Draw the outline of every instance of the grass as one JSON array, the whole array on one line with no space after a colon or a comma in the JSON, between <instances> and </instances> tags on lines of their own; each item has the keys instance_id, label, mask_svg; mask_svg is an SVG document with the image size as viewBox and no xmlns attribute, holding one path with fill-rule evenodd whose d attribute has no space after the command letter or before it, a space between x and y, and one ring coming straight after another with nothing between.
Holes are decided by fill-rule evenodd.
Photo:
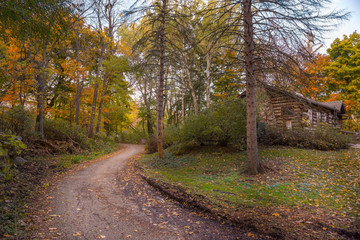
<instances>
[{"instance_id":1,"label":"grass","mask_svg":"<svg viewBox=\"0 0 360 240\"><path fill-rule=\"evenodd\" d=\"M88 152L83 153L74 155L64 154L56 156L55 159L57 166L57 168L63 170L69 168L75 164L77 164L94 159L114 151L114 147L110 147L98 151Z\"/></svg>"},{"instance_id":2,"label":"grass","mask_svg":"<svg viewBox=\"0 0 360 240\"><path fill-rule=\"evenodd\" d=\"M259 157L268 170L256 176L250 176L246 174L246 153L227 153L223 151L204 151L178 157L167 154L164 159L159 159L154 155L144 156L139 163L143 168L146 174L165 182L179 184L191 193L202 194L215 203L229 208L281 206L290 207L318 207L334 211L341 216L360 218L360 150L354 149L335 151L321 151L290 148L271 148L259 150Z\"/></svg>"}]
</instances>

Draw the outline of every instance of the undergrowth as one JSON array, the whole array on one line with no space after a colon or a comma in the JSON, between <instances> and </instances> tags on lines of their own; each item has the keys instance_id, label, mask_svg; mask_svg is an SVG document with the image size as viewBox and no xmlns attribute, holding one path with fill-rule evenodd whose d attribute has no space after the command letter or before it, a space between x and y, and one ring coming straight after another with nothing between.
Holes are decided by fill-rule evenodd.
<instances>
[{"instance_id":1,"label":"undergrowth","mask_svg":"<svg viewBox=\"0 0 360 240\"><path fill-rule=\"evenodd\" d=\"M199 152L178 157L168 153L163 160L154 155L148 155L142 158L138 164L143 168L146 174L154 178L171 184L180 185L188 192L195 194L200 194L206 197L216 204L235 210L244 207L274 207L279 206L286 207L317 208L326 209L341 217L347 217L350 222L359 222L360 212L360 160L360 151L355 149L336 151L324 151L289 148L270 148L261 150L259 154L262 164L265 168L265 172L255 176L246 175L246 153L231 153L214 150L210 152Z\"/></svg>"}]
</instances>

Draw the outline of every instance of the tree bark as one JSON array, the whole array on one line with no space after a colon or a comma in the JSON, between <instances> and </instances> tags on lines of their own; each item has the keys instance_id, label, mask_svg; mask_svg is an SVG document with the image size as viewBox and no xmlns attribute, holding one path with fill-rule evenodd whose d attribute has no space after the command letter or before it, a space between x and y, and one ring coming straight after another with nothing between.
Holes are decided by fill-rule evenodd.
<instances>
[{"instance_id":1,"label":"tree bark","mask_svg":"<svg viewBox=\"0 0 360 240\"><path fill-rule=\"evenodd\" d=\"M196 97L196 94L192 83L191 78L190 72L187 60L185 52L185 42L183 38L183 49L182 54L183 60L183 64L187 74L187 80L189 87L193 102L194 108L194 113L197 114L198 114L198 105Z\"/></svg>"},{"instance_id":2,"label":"tree bark","mask_svg":"<svg viewBox=\"0 0 360 240\"><path fill-rule=\"evenodd\" d=\"M45 86L45 73L44 71L39 75L38 82L38 105L37 103L38 109L38 118L37 118L39 126L38 130L40 135L40 137L43 141L44 139L44 104Z\"/></svg>"},{"instance_id":3,"label":"tree bark","mask_svg":"<svg viewBox=\"0 0 360 240\"><path fill-rule=\"evenodd\" d=\"M166 16L167 0L162 0L161 16L161 23L159 31L159 51L160 55L159 60L159 78L157 98L157 131L158 139L157 137L158 147L158 154L159 158L164 158L163 139L163 112L164 90L164 75L165 41L165 28Z\"/></svg>"},{"instance_id":4,"label":"tree bark","mask_svg":"<svg viewBox=\"0 0 360 240\"><path fill-rule=\"evenodd\" d=\"M92 106L91 116L90 120L89 133L89 137L92 138L93 138L94 134L94 127L95 115L97 99L98 89L98 83L96 83L94 89L93 101Z\"/></svg>"},{"instance_id":5,"label":"tree bark","mask_svg":"<svg viewBox=\"0 0 360 240\"><path fill-rule=\"evenodd\" d=\"M95 117L97 98L99 85L97 82L95 85L93 99L91 115L89 130L89 136L91 139L94 135L94 129ZM100 57L99 55L99 60L96 72L96 80L98 80L100 76L100 70L104 56L106 48L106 45L104 41L104 40L103 36L101 39L101 43L102 47Z\"/></svg>"},{"instance_id":6,"label":"tree bark","mask_svg":"<svg viewBox=\"0 0 360 240\"><path fill-rule=\"evenodd\" d=\"M185 83L184 76L184 67L182 63L181 69L182 67L181 74L181 122L184 123L185 113L185 103L184 94L185 96L184 91L185 85L184 81Z\"/></svg>"},{"instance_id":7,"label":"tree bark","mask_svg":"<svg viewBox=\"0 0 360 240\"><path fill-rule=\"evenodd\" d=\"M104 100L104 92L101 96L99 105L98 110L98 117L96 127L96 132L97 134L100 130L101 120L102 109Z\"/></svg>"},{"instance_id":8,"label":"tree bark","mask_svg":"<svg viewBox=\"0 0 360 240\"><path fill-rule=\"evenodd\" d=\"M76 107L75 114L75 124L78 125L79 125L80 106L81 100L81 96L83 87L83 83L82 81L78 79L77 82L77 89L75 99L75 109Z\"/></svg>"},{"instance_id":9,"label":"tree bark","mask_svg":"<svg viewBox=\"0 0 360 240\"><path fill-rule=\"evenodd\" d=\"M43 141L44 139L44 116L45 94L46 74L46 69L48 65L48 61L46 51L48 46L46 43L42 48L42 62L40 63L40 67L39 67L41 71L37 77L38 85L38 90L37 88L38 94L38 103L37 105L39 109L38 110L38 118L37 118L39 126L38 130L39 130L40 137Z\"/></svg>"},{"instance_id":10,"label":"tree bark","mask_svg":"<svg viewBox=\"0 0 360 240\"><path fill-rule=\"evenodd\" d=\"M197 101L196 95L191 79L189 68L186 65L187 78L189 87L193 101L194 107L194 112L197 116L199 109Z\"/></svg>"},{"instance_id":11,"label":"tree bark","mask_svg":"<svg viewBox=\"0 0 360 240\"><path fill-rule=\"evenodd\" d=\"M210 106L210 85L211 81L210 76L211 57L211 55L209 51L206 55L206 64L207 62L206 69L206 107L209 108Z\"/></svg>"},{"instance_id":12,"label":"tree bark","mask_svg":"<svg viewBox=\"0 0 360 240\"><path fill-rule=\"evenodd\" d=\"M108 82L105 78L103 81L103 90L101 96L99 105L98 110L98 118L96 128L96 132L97 134L100 130L101 119L103 103L104 103L104 99L106 94L108 85Z\"/></svg>"},{"instance_id":13,"label":"tree bark","mask_svg":"<svg viewBox=\"0 0 360 240\"><path fill-rule=\"evenodd\" d=\"M77 86L75 98L75 124L78 125L79 125L80 106L81 101L81 97L84 84L83 83L83 77L76 69L76 80ZM75 41L76 48L75 51L75 58L78 65L80 61L79 57L80 47L80 38L76 38ZM77 36L79 36L79 30L76 26L75 31Z\"/></svg>"},{"instance_id":14,"label":"tree bark","mask_svg":"<svg viewBox=\"0 0 360 240\"><path fill-rule=\"evenodd\" d=\"M23 73L20 77L20 83L19 96L20 104L23 108L24 107L23 92L23 84L25 79L25 75Z\"/></svg>"},{"instance_id":15,"label":"tree bark","mask_svg":"<svg viewBox=\"0 0 360 240\"><path fill-rule=\"evenodd\" d=\"M244 48L245 54L244 61L245 59L246 82L246 90L247 124L247 146L248 170L249 174L254 175L258 173L259 164L258 153L257 137L256 120L256 102L255 98L256 90L256 81L254 73L254 44L253 19L251 7L252 3L252 0L243 0L243 9L244 13L243 17L244 27L244 41L245 39Z\"/></svg>"},{"instance_id":16,"label":"tree bark","mask_svg":"<svg viewBox=\"0 0 360 240\"><path fill-rule=\"evenodd\" d=\"M144 89L143 94L143 98L146 110L146 116L147 128L148 136L153 136L154 134L152 117L151 110L150 102L152 97L150 96L152 95L150 91L151 91L152 87L149 87L149 93L148 90L147 82L145 81Z\"/></svg>"},{"instance_id":17,"label":"tree bark","mask_svg":"<svg viewBox=\"0 0 360 240\"><path fill-rule=\"evenodd\" d=\"M150 136L154 135L153 126L152 118L151 113L150 107L148 108L147 106L147 128L148 136Z\"/></svg>"}]
</instances>

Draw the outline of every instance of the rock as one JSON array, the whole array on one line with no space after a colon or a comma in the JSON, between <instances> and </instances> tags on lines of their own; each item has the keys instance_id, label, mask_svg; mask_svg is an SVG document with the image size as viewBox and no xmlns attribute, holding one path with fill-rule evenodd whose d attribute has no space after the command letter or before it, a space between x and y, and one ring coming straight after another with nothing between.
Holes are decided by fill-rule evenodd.
<instances>
[{"instance_id":1,"label":"rock","mask_svg":"<svg viewBox=\"0 0 360 240\"><path fill-rule=\"evenodd\" d=\"M27 160L21 157L16 157L14 161L15 164L23 165L23 164L27 163Z\"/></svg>"}]
</instances>

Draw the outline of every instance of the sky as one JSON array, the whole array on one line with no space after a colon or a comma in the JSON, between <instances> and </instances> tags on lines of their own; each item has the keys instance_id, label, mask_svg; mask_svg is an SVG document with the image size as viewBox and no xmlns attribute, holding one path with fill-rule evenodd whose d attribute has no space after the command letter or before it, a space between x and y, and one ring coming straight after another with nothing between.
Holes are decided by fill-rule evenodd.
<instances>
[{"instance_id":1,"label":"sky","mask_svg":"<svg viewBox=\"0 0 360 240\"><path fill-rule=\"evenodd\" d=\"M337 38L342 39L344 34L348 36L354 32L356 30L359 34L360 32L360 0L333 0L331 5L328 6L332 9L339 10L343 9L349 12L351 12L351 16L350 19L345 21L340 25L333 31L324 35L324 43L325 41L324 47L320 50L323 52L327 51L325 50L330 47L332 42Z\"/></svg>"},{"instance_id":2,"label":"sky","mask_svg":"<svg viewBox=\"0 0 360 240\"><path fill-rule=\"evenodd\" d=\"M344 10L351 13L350 19L345 21L334 29L334 31L324 34L324 45L319 51L326 54L326 49L330 47L332 42L337 38L343 39L344 34L348 36L356 30L360 34L360 0L332 0L332 3L328 5L328 9L324 9L325 13L331 10ZM126 6L125 8L130 6L135 0L123 0Z\"/></svg>"}]
</instances>

